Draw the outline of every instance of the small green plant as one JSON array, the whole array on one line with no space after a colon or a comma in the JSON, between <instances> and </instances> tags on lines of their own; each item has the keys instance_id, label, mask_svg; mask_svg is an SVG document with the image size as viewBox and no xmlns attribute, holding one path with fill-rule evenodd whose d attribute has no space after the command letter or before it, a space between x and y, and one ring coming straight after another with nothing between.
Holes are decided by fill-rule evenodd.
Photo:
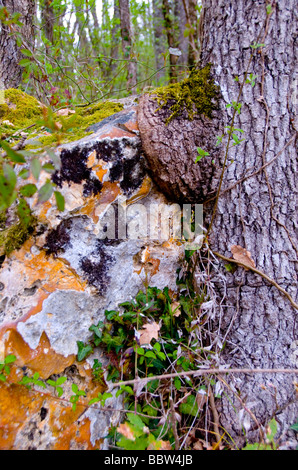
<instances>
[{"instance_id":1,"label":"small green plant","mask_svg":"<svg viewBox=\"0 0 298 470\"><path fill-rule=\"evenodd\" d=\"M72 410L75 411L76 411L77 406L78 402L82 396L84 397L86 396L86 392L82 390L79 390L77 384L73 383L71 389L72 387L72 392L75 394L70 397L70 401L72 404Z\"/></svg>"},{"instance_id":2,"label":"small green plant","mask_svg":"<svg viewBox=\"0 0 298 470\"><path fill-rule=\"evenodd\" d=\"M99 402L103 408L104 405L105 407L105 403L107 399L112 397L113 396L111 393L105 392L103 394L99 392L97 396L97 397L94 398L90 400L88 404L89 406Z\"/></svg>"},{"instance_id":3,"label":"small green plant","mask_svg":"<svg viewBox=\"0 0 298 470\"><path fill-rule=\"evenodd\" d=\"M60 397L62 396L64 392L62 386L66 381L67 379L67 377L60 377L55 381L49 378L46 383L53 387L58 397Z\"/></svg>"},{"instance_id":4,"label":"small green plant","mask_svg":"<svg viewBox=\"0 0 298 470\"><path fill-rule=\"evenodd\" d=\"M209 152L206 151L199 147L197 147L198 156L196 158L195 163L199 162L202 158L209 155Z\"/></svg>"},{"instance_id":5,"label":"small green plant","mask_svg":"<svg viewBox=\"0 0 298 470\"><path fill-rule=\"evenodd\" d=\"M46 388L46 384L41 380L39 378L39 373L37 372L35 372L33 376L29 377L31 376L24 375L20 381L19 382L20 385L24 385L25 386L29 389L31 389L31 386L34 385L39 387Z\"/></svg>"},{"instance_id":6,"label":"small green plant","mask_svg":"<svg viewBox=\"0 0 298 470\"><path fill-rule=\"evenodd\" d=\"M7 356L6 356L3 363L0 363L0 381L5 382L10 374L10 365L16 361L16 356L12 354L11 354Z\"/></svg>"},{"instance_id":7,"label":"small green plant","mask_svg":"<svg viewBox=\"0 0 298 470\"><path fill-rule=\"evenodd\" d=\"M276 442L275 443L275 439L277 432L277 423L275 419L272 419L269 423L267 427L265 442L249 444L248 444L241 450L278 450L278 446Z\"/></svg>"}]
</instances>

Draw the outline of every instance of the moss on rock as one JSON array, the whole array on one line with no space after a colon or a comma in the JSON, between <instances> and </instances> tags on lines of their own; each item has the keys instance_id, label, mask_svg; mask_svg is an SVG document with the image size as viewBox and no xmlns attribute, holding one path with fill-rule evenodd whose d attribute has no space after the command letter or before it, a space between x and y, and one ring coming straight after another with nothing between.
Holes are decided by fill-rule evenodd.
<instances>
[{"instance_id":1,"label":"moss on rock","mask_svg":"<svg viewBox=\"0 0 298 470\"><path fill-rule=\"evenodd\" d=\"M217 103L219 96L219 87L215 85L210 72L211 68L211 64L207 64L203 69L193 69L187 78L180 82L155 89L152 93L156 96L160 109L167 109L169 114L165 121L167 125L171 120L180 115L186 110L188 114L188 119L192 120L195 114L202 114L210 118L212 117L212 111L217 109Z\"/></svg>"},{"instance_id":2,"label":"moss on rock","mask_svg":"<svg viewBox=\"0 0 298 470\"><path fill-rule=\"evenodd\" d=\"M20 90L14 89L9 89L4 91L4 103L0 104L0 112L1 126L5 125L4 121L8 121L15 126L13 128L23 128L31 124L42 116L42 109L41 105L38 100L33 97L28 95L24 92Z\"/></svg>"},{"instance_id":3,"label":"moss on rock","mask_svg":"<svg viewBox=\"0 0 298 470\"><path fill-rule=\"evenodd\" d=\"M31 213L26 215L27 217L21 218L15 213L14 217L16 220L12 224L8 224L6 211L0 212L0 256L7 255L11 254L14 250L18 250L30 237L34 232L35 228L37 224L37 220L35 216Z\"/></svg>"}]
</instances>

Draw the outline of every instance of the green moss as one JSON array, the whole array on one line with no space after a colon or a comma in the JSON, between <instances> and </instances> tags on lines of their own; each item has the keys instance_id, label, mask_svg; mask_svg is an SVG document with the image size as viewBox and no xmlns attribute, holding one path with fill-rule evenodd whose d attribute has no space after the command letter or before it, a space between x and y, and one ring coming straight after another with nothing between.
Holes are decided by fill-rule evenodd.
<instances>
[{"instance_id":1,"label":"green moss","mask_svg":"<svg viewBox=\"0 0 298 470\"><path fill-rule=\"evenodd\" d=\"M91 131L87 132L88 127L91 125L99 122L105 118L110 116L122 110L124 105L114 102L103 102L87 108L75 108L75 114L71 114L66 117L62 117L56 114L54 117L55 122L59 122L62 126L61 130L54 132L50 135L47 135L37 134L37 140L36 145L30 145L26 146L26 150L37 148L40 142L42 147L49 146L54 146L58 143L66 143L76 141L93 133Z\"/></svg>"},{"instance_id":2,"label":"green moss","mask_svg":"<svg viewBox=\"0 0 298 470\"><path fill-rule=\"evenodd\" d=\"M14 251L20 248L30 237L33 234L37 221L36 217L31 214L31 213L22 219L18 217L18 221L12 225L7 227L6 226L7 217L5 212L0 212L0 255L8 255Z\"/></svg>"},{"instance_id":3,"label":"green moss","mask_svg":"<svg viewBox=\"0 0 298 470\"><path fill-rule=\"evenodd\" d=\"M195 114L204 115L210 118L212 117L212 113L217 107L217 103L219 95L219 89L215 84L210 74L211 64L207 64L203 69L193 69L187 78L180 82L155 89L152 93L156 96L160 109L167 108L169 116L166 119L166 125L173 119L182 114L186 110L188 114L188 118L192 120Z\"/></svg>"},{"instance_id":4,"label":"green moss","mask_svg":"<svg viewBox=\"0 0 298 470\"><path fill-rule=\"evenodd\" d=\"M78 140L92 133L86 131L90 125L97 123L106 118L122 110L123 104L111 101L100 102L95 105L87 107L78 107L74 109L75 113L65 117L60 116L56 113L53 114L54 122L59 122L62 126L61 130L57 130L49 129L44 119L42 107L36 99L19 90L13 89L9 89L5 91L5 102L0 105L0 138L5 139L12 137L15 132L21 129L25 129L31 125L36 124L33 128L27 131L31 138L37 141L26 145L26 150L34 149L47 146L54 146L58 143L66 143ZM44 127L47 132L51 132L51 135L43 135Z\"/></svg>"},{"instance_id":5,"label":"green moss","mask_svg":"<svg viewBox=\"0 0 298 470\"><path fill-rule=\"evenodd\" d=\"M0 118L2 122L6 120L10 122L14 125L14 130L18 128L24 128L28 126L38 119L42 116L42 109L39 102L33 97L28 95L20 90L12 89L5 90L4 97L6 103L0 104ZM11 128L10 126L6 126L2 124L2 126L6 127Z\"/></svg>"}]
</instances>

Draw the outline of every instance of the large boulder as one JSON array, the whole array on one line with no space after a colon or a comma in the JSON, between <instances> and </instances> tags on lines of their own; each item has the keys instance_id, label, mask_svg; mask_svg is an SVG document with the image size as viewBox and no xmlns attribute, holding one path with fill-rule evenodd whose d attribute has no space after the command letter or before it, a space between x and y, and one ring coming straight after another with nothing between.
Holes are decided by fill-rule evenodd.
<instances>
[{"instance_id":1,"label":"large boulder","mask_svg":"<svg viewBox=\"0 0 298 470\"><path fill-rule=\"evenodd\" d=\"M65 211L59 212L53 197L43 204L38 204L36 195L29 199L30 207L37 221L34 233L18 250L14 250L4 259L0 272L0 363L11 353L17 358L6 382L0 385L0 449L13 449L106 449L104 438L112 424L116 425L119 419L120 398L110 397L105 405L110 411L84 405L91 398L107 389L109 384L96 383L92 378L93 360L98 357L105 367L110 361L100 351L83 361L77 361L78 341L87 342L91 335L89 327L104 319L105 310L117 309L119 304L135 296L144 286L145 281L161 289L166 286L175 293L176 287L176 272L184 249L179 240L148 232L149 220L146 216L153 207L170 207L170 203L157 189L149 176L141 145L134 105L90 128L92 133L79 140L59 146L55 151L61 161L60 170L51 176L65 199ZM45 380L66 377L64 398L57 397L50 385L42 389L37 383L30 389L18 383L24 375ZM88 395L74 410L69 402L73 382ZM157 225L158 213L150 213L150 227ZM49 176L45 171L40 176L37 186L41 186Z\"/></svg>"}]
</instances>

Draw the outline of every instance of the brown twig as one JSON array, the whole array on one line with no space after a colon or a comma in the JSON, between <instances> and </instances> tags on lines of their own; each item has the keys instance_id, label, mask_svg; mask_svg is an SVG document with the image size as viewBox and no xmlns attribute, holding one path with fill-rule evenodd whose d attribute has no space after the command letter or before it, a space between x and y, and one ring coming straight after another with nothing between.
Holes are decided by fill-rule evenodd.
<instances>
[{"instance_id":1,"label":"brown twig","mask_svg":"<svg viewBox=\"0 0 298 470\"><path fill-rule=\"evenodd\" d=\"M217 252L213 251L213 254L218 257L230 263L234 263L254 272L262 277L274 286L287 297L290 302L294 308L298 310L298 305L292 298L288 292L283 289L279 284L264 273L256 268L253 267L241 262L231 258L226 257L223 255Z\"/></svg>"},{"instance_id":2,"label":"brown twig","mask_svg":"<svg viewBox=\"0 0 298 470\"><path fill-rule=\"evenodd\" d=\"M242 368L220 369L202 369L172 373L164 374L142 378L118 382L110 384L109 388L112 389L116 387L120 387L124 385L134 384L143 380L144 384L149 382L153 380L159 380L177 377L192 376L199 376L212 374L216 375L218 374L241 373L248 374L261 373L265 373L298 374L298 369L256 369Z\"/></svg>"}]
</instances>

